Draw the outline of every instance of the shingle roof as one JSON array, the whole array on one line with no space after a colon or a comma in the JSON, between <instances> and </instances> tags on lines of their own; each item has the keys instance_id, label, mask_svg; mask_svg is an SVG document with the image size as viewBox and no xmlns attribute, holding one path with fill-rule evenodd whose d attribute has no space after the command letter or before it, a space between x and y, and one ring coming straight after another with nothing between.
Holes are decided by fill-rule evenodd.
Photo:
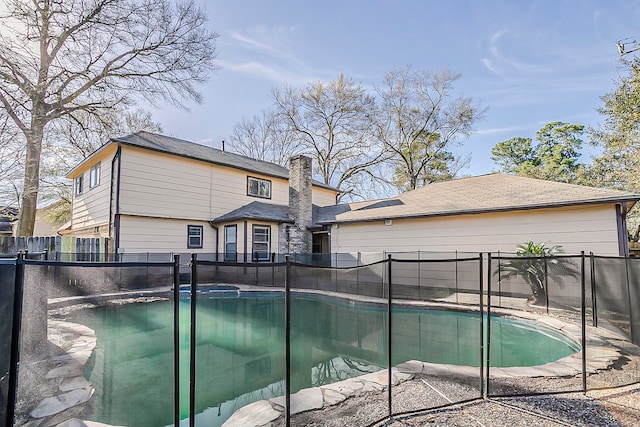
<instances>
[{"instance_id":1,"label":"shingle roof","mask_svg":"<svg viewBox=\"0 0 640 427\"><path fill-rule=\"evenodd\" d=\"M389 199L361 202L320 208L316 219L316 223L329 223L354 222L396 218L409 218L517 210L551 207L618 202L625 201L634 203L640 200L640 194L630 192L591 187L499 174L484 175L434 183Z\"/></svg>"},{"instance_id":2,"label":"shingle roof","mask_svg":"<svg viewBox=\"0 0 640 427\"><path fill-rule=\"evenodd\" d=\"M176 138L144 131L141 131L121 137L113 138L112 141L132 146L140 147L193 159L204 161L211 163L235 168L247 171L280 178L288 179L289 173L287 168L276 164L255 159L249 157ZM314 180L314 185L338 191L333 187Z\"/></svg>"},{"instance_id":3,"label":"shingle roof","mask_svg":"<svg viewBox=\"0 0 640 427\"><path fill-rule=\"evenodd\" d=\"M295 222L288 216L289 206L260 202L252 202L249 204L241 207L211 220L212 224L247 219L276 222L281 223L291 223Z\"/></svg>"},{"instance_id":4,"label":"shingle roof","mask_svg":"<svg viewBox=\"0 0 640 427\"><path fill-rule=\"evenodd\" d=\"M7 206L0 206L0 220L1 220L5 222L10 222L16 220L17 220L18 213L18 209L13 207Z\"/></svg>"}]
</instances>

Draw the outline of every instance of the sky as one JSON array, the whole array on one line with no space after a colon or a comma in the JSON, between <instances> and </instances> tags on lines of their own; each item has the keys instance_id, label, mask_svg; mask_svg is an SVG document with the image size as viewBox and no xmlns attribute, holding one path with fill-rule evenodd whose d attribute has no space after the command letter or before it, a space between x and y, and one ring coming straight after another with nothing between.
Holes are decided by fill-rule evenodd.
<instances>
[{"instance_id":1,"label":"sky","mask_svg":"<svg viewBox=\"0 0 640 427\"><path fill-rule=\"evenodd\" d=\"M596 126L604 121L596 110L602 105L601 96L613 90L621 71L616 41L640 36L640 1L550 0L533 1L471 0L434 1L430 0L324 0L315 2L296 0L199 0L208 11L210 28L219 33L216 61L219 67L206 85L200 87L204 100L202 104L188 104L188 111L165 106L153 111L154 119L162 125L164 134L220 148L222 139L228 139L235 124L271 108L271 88L301 87L310 82L335 80L341 72L371 89L382 83L384 74L392 69L409 65L417 69L437 70L447 67L463 76L456 83L453 94L471 97L487 109L484 119L476 124L474 134L454 150L458 155L470 155L470 164L461 175L478 175L492 172L495 168L490 151L496 143L518 136L534 138L537 130L547 123L557 121ZM586 134L582 161L588 163L597 150L589 146Z\"/></svg>"}]
</instances>

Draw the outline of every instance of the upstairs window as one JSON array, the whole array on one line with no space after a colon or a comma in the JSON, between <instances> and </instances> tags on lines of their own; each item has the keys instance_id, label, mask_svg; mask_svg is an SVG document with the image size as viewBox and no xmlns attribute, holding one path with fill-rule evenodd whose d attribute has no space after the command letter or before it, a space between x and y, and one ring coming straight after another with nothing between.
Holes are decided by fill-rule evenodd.
<instances>
[{"instance_id":1,"label":"upstairs window","mask_svg":"<svg viewBox=\"0 0 640 427\"><path fill-rule=\"evenodd\" d=\"M188 232L187 239L188 237L187 246L189 248L203 248L203 226L187 225Z\"/></svg>"},{"instance_id":2,"label":"upstairs window","mask_svg":"<svg viewBox=\"0 0 640 427\"><path fill-rule=\"evenodd\" d=\"M75 194L77 195L81 195L83 192L83 175L81 175L75 178Z\"/></svg>"},{"instance_id":3,"label":"upstairs window","mask_svg":"<svg viewBox=\"0 0 640 427\"><path fill-rule=\"evenodd\" d=\"M254 177L249 176L247 179L247 195L252 196L271 199L271 181Z\"/></svg>"},{"instance_id":4,"label":"upstairs window","mask_svg":"<svg viewBox=\"0 0 640 427\"><path fill-rule=\"evenodd\" d=\"M89 175L90 180L89 185L90 189L95 187L99 185L100 181L101 168L101 164L99 161L97 164L91 167Z\"/></svg>"}]
</instances>

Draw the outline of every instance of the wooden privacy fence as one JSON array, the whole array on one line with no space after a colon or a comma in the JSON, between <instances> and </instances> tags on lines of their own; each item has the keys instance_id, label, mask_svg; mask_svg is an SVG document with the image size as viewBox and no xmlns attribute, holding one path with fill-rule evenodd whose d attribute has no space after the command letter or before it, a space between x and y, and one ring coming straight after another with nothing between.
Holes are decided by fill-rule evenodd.
<instances>
[{"instance_id":1,"label":"wooden privacy fence","mask_svg":"<svg viewBox=\"0 0 640 427\"><path fill-rule=\"evenodd\" d=\"M26 237L0 236L0 254L5 255L14 255L20 252L27 251L31 253L37 253L48 252L49 254L75 254L94 255L105 254L109 252L109 247L110 243L108 238L84 238L67 236ZM51 255L50 258L56 259Z\"/></svg>"}]
</instances>

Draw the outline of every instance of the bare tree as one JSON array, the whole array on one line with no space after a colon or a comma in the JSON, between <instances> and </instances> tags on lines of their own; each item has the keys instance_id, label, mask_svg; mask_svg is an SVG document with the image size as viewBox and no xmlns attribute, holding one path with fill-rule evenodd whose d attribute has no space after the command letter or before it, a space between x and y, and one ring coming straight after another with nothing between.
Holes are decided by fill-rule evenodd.
<instances>
[{"instance_id":1,"label":"bare tree","mask_svg":"<svg viewBox=\"0 0 640 427\"><path fill-rule=\"evenodd\" d=\"M256 115L249 119L244 118L234 126L230 141L233 149L239 153L253 158L278 164L284 166L288 166L289 158L300 153L302 148L296 142L295 135L277 113L272 110L265 110L260 115Z\"/></svg>"},{"instance_id":2,"label":"bare tree","mask_svg":"<svg viewBox=\"0 0 640 427\"><path fill-rule=\"evenodd\" d=\"M296 142L313 157L316 171L325 183L342 189L342 197L350 197L354 191L354 182L362 174L367 174L370 167L384 161L385 155L381 145L376 143L371 132L371 116L374 110L374 99L368 95L362 85L341 74L337 79L326 84L319 82L311 83L299 91L288 86L282 91L275 89L273 93L274 103L279 114L295 134Z\"/></svg>"},{"instance_id":3,"label":"bare tree","mask_svg":"<svg viewBox=\"0 0 640 427\"><path fill-rule=\"evenodd\" d=\"M430 177L450 177L451 173L444 171L433 173L429 168L460 164L459 160L452 158L448 148L469 136L473 130L473 126L483 115L485 110L474 104L470 97L452 97L453 85L461 76L446 69L438 71L415 70L408 66L387 72L382 86L377 88L379 100L379 109L376 115L375 126L376 137L393 155L391 160L395 173L395 180L399 185L398 190L411 190L428 181ZM448 160L442 163L444 156Z\"/></svg>"},{"instance_id":4,"label":"bare tree","mask_svg":"<svg viewBox=\"0 0 640 427\"><path fill-rule=\"evenodd\" d=\"M196 85L206 80L214 68L216 34L206 28L206 13L192 1L178 2L167 0L8 0L0 21L4 24L0 30L0 105L23 135L26 147L22 199L17 234L32 235L39 188L41 159L46 128L54 121L82 111L97 118L107 109L133 102L137 96L150 102L167 101L180 106L188 100L202 101Z\"/></svg>"},{"instance_id":5,"label":"bare tree","mask_svg":"<svg viewBox=\"0 0 640 427\"><path fill-rule=\"evenodd\" d=\"M12 121L0 109L0 205L9 206L18 206L19 202L19 195L21 194L19 180L23 168L24 150L24 145L21 139L22 136L19 130L14 126Z\"/></svg>"},{"instance_id":6,"label":"bare tree","mask_svg":"<svg viewBox=\"0 0 640 427\"><path fill-rule=\"evenodd\" d=\"M159 123L154 122L149 112L141 110L128 111L117 106L106 111L98 118L81 110L75 113L52 122L45 132L43 142L40 180L39 199L44 201L63 199L71 201L72 184L65 177L67 173L81 161L92 153L112 137L124 135L143 130L151 132L162 133L162 128Z\"/></svg>"}]
</instances>

